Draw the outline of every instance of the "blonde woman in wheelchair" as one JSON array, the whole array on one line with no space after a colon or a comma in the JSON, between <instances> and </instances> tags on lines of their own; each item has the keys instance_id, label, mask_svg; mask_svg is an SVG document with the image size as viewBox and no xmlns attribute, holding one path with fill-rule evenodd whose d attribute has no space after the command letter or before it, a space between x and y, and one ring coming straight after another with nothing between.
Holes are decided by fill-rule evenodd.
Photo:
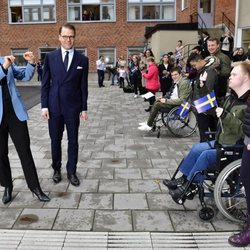
<instances>
[{"instance_id":1,"label":"blonde woman in wheelchair","mask_svg":"<svg viewBox=\"0 0 250 250\"><path fill-rule=\"evenodd\" d=\"M250 93L250 73L249 64L245 62L235 65L231 73L229 80L229 85L231 92L227 98L222 108L218 107L216 110L216 115L220 120L216 136L216 141L205 142L194 144L191 150L180 165L179 170L183 175L179 178L175 179L166 179L162 182L169 188L169 193L175 202L179 204L178 200L186 194L186 199L192 199L197 190L197 183L203 182L203 176L200 174L195 177L193 183L190 181L196 172L207 170L208 167L216 164L217 157L215 145L232 145L236 144L243 139L244 136L242 128L243 118L247 104L247 100Z\"/></svg>"}]
</instances>

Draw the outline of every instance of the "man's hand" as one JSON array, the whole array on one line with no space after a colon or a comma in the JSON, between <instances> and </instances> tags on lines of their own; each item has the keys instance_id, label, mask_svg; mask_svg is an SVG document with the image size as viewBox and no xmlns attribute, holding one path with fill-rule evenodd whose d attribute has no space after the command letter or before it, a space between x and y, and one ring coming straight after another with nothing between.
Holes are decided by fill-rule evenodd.
<instances>
[{"instance_id":1,"label":"man's hand","mask_svg":"<svg viewBox=\"0 0 250 250\"><path fill-rule=\"evenodd\" d=\"M33 52L29 51L28 51L23 54L23 58L31 64L34 64L35 62L35 58L33 54Z\"/></svg>"},{"instance_id":2,"label":"man's hand","mask_svg":"<svg viewBox=\"0 0 250 250\"><path fill-rule=\"evenodd\" d=\"M48 120L50 117L49 116L49 112L47 109L46 111L42 111L41 115L42 115L43 118Z\"/></svg>"},{"instance_id":3,"label":"man's hand","mask_svg":"<svg viewBox=\"0 0 250 250\"><path fill-rule=\"evenodd\" d=\"M222 114L224 110L223 108L217 107L215 111L216 111L216 116L219 118Z\"/></svg>"},{"instance_id":4,"label":"man's hand","mask_svg":"<svg viewBox=\"0 0 250 250\"><path fill-rule=\"evenodd\" d=\"M88 115L86 111L84 111L80 113L80 119L84 121L88 120Z\"/></svg>"},{"instance_id":5,"label":"man's hand","mask_svg":"<svg viewBox=\"0 0 250 250\"><path fill-rule=\"evenodd\" d=\"M10 67L13 62L14 64L15 57L11 55L7 56L4 57L4 61L3 66L5 70L6 68L6 70Z\"/></svg>"},{"instance_id":6,"label":"man's hand","mask_svg":"<svg viewBox=\"0 0 250 250\"><path fill-rule=\"evenodd\" d=\"M161 98L160 101L162 103L166 103L167 100L165 98Z\"/></svg>"}]
</instances>

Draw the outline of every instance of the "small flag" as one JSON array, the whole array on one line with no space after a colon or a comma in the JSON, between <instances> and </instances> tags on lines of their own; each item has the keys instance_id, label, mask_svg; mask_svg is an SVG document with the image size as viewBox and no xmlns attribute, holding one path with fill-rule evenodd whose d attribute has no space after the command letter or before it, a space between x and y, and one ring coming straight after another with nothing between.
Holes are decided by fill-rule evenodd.
<instances>
[{"instance_id":1,"label":"small flag","mask_svg":"<svg viewBox=\"0 0 250 250\"><path fill-rule=\"evenodd\" d=\"M180 116L182 118L183 118L187 115L189 110L191 106L191 104L187 103L189 102L184 101L183 102L180 106L179 109L178 109L176 114Z\"/></svg>"},{"instance_id":2,"label":"small flag","mask_svg":"<svg viewBox=\"0 0 250 250\"><path fill-rule=\"evenodd\" d=\"M217 106L217 102L216 100L214 91L213 91L207 95L202 97L195 101L194 102L195 107L198 113L202 113L205 112L210 109Z\"/></svg>"}]
</instances>

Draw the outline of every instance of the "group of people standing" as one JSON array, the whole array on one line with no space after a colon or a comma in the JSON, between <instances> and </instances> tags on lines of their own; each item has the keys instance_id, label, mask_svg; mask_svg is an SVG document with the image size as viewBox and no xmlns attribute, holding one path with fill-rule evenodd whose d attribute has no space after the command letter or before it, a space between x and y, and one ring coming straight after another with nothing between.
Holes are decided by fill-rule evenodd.
<instances>
[{"instance_id":1,"label":"group of people standing","mask_svg":"<svg viewBox=\"0 0 250 250\"><path fill-rule=\"evenodd\" d=\"M68 160L66 165L67 177L72 185L79 186L80 182L76 174L77 163L78 159L78 133L80 120L88 120L87 108L88 88L88 58L77 52L74 48L74 43L76 35L76 31L74 26L67 23L60 28L58 37L60 44L60 48L46 55L44 65L41 92L41 98L42 116L48 121L49 133L51 141L52 167L54 171L52 178L55 184L61 182L62 153L61 144L64 128L66 126L68 142ZM47 202L51 200L41 189L34 161L30 147L30 139L27 124L28 115L24 104L15 84L15 79L19 80L28 81L33 77L36 65L34 56L32 52L27 52L23 55L28 64L25 69L20 68L15 65L15 57L11 55L0 58L0 183L4 188L4 193L1 201L6 204L12 200L12 194L13 188L11 170L8 155L8 137L10 135L19 156L27 184L32 193L36 195L41 202Z\"/></svg>"}]
</instances>

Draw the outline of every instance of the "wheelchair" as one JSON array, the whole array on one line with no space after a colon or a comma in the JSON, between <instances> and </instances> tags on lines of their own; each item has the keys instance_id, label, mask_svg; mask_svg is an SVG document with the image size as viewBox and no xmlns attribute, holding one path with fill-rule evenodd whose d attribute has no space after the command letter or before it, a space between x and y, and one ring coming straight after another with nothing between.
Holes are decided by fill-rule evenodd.
<instances>
[{"instance_id":1,"label":"wheelchair","mask_svg":"<svg viewBox=\"0 0 250 250\"><path fill-rule=\"evenodd\" d=\"M241 159L244 145L233 145L231 146L223 146L219 148L218 159L218 164L204 171L200 171L196 172L190 181L190 185L185 190L186 192L191 184L192 184L195 177L201 173L204 177L204 181L198 184L195 191L189 195L185 192L183 194L177 201L178 204L184 204L186 199L192 199L198 193L201 208L198 212L199 218L204 221L211 221L214 217L216 213L216 208L228 219L235 222L240 223L244 222L246 218L246 208L245 191L240 179L240 175ZM205 198L213 198L215 205L209 205L205 202ZM179 167L171 178L174 179L178 171Z\"/></svg>"},{"instance_id":2,"label":"wheelchair","mask_svg":"<svg viewBox=\"0 0 250 250\"><path fill-rule=\"evenodd\" d=\"M177 113L179 106L176 106L171 109L167 108L161 108L154 122L152 131L157 131L157 138L159 138L161 133L161 129L162 127L166 127L174 136L182 138L191 136L192 135L196 132L197 128L197 122L195 110L194 111L191 107L188 112L188 113L184 118L180 117Z\"/></svg>"}]
</instances>

